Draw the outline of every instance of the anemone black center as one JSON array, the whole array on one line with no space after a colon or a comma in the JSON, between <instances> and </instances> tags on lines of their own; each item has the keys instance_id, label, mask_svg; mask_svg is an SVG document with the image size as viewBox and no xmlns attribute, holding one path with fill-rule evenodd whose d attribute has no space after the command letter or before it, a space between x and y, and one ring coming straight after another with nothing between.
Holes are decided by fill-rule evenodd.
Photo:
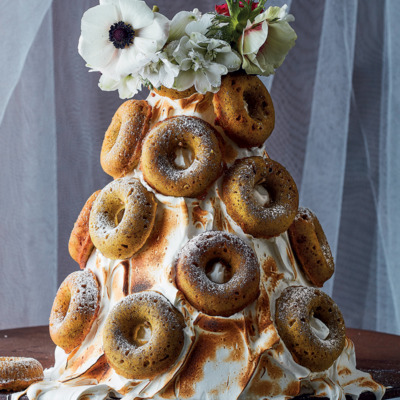
<instances>
[{"instance_id":1,"label":"anemone black center","mask_svg":"<svg viewBox=\"0 0 400 400\"><path fill-rule=\"evenodd\" d=\"M109 32L109 39L113 44L116 48L121 49L128 47L132 44L135 36L135 32L131 25L126 23L122 21L119 21L111 26Z\"/></svg>"}]
</instances>

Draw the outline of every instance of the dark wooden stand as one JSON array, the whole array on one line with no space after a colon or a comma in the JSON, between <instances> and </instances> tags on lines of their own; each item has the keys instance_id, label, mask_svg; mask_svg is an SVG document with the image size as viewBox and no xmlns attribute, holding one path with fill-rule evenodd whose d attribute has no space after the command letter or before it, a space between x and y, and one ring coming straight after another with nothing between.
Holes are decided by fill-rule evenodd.
<instances>
[{"instance_id":1,"label":"dark wooden stand","mask_svg":"<svg viewBox=\"0 0 400 400\"><path fill-rule=\"evenodd\" d=\"M384 398L389 400L400 396L400 336L390 335L381 333L352 329L348 329L347 334L353 340L356 349L357 363L357 368L370 373L374 379L387 387L387 391ZM0 356L13 356L32 357L41 362L44 368L50 368L54 363L54 352L55 346L50 338L47 325L41 327L25 328L0 331ZM364 393L361 397L362 400L367 400L375 398L371 393ZM5 392L0 392L0 400L7 400L8 396ZM303 398L311 398L303 396Z\"/></svg>"}]
</instances>

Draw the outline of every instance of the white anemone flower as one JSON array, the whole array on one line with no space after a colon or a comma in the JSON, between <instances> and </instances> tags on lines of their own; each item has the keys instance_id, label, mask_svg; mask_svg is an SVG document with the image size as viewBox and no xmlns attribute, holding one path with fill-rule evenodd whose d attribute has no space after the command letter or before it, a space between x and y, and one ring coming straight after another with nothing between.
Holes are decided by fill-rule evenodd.
<instances>
[{"instance_id":1,"label":"white anemone flower","mask_svg":"<svg viewBox=\"0 0 400 400\"><path fill-rule=\"evenodd\" d=\"M82 30L78 48L80 54L91 68L104 74L115 81L136 73L148 60L151 55L162 49L168 38L170 22L165 16L151 10L143 0L102 0L100 4L86 11L82 18L81 29Z\"/></svg>"},{"instance_id":2,"label":"white anemone flower","mask_svg":"<svg viewBox=\"0 0 400 400\"><path fill-rule=\"evenodd\" d=\"M213 16L210 14L205 14L198 20L188 24L185 30L187 36L183 36L179 41L172 42L166 49L167 53L172 51L172 55L179 65L180 72L175 81L174 88L178 90L185 90L193 86L201 93L205 93L208 91L214 92L218 91L221 84L221 76L233 71L238 70L241 64L241 59L239 55L233 51L230 45L226 41L206 37L205 34L211 25Z\"/></svg>"},{"instance_id":3,"label":"white anemone flower","mask_svg":"<svg viewBox=\"0 0 400 400\"><path fill-rule=\"evenodd\" d=\"M295 32L288 23L294 21L294 17L287 13L287 4L282 7L270 7L263 13L257 16L253 22L248 21L247 25L243 33L239 39L238 47L239 51L243 58L242 68L249 74L257 74L267 76L274 73L276 69L282 64L288 52L295 44L297 37Z\"/></svg>"},{"instance_id":4,"label":"white anemone flower","mask_svg":"<svg viewBox=\"0 0 400 400\"><path fill-rule=\"evenodd\" d=\"M116 80L104 74L100 78L99 83L99 87L104 91L111 91L118 90L120 99L126 99L131 98L139 92L142 88L142 80L140 76L135 76L129 75L117 80Z\"/></svg>"}]
</instances>

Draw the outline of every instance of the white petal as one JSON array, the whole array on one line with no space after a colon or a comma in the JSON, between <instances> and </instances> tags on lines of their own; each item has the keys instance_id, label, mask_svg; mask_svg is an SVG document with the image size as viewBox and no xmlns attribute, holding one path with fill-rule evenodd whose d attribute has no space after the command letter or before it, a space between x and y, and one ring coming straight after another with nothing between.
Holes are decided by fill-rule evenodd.
<instances>
[{"instance_id":1,"label":"white petal","mask_svg":"<svg viewBox=\"0 0 400 400\"><path fill-rule=\"evenodd\" d=\"M122 84L124 85L120 85L118 88L119 97L122 99L126 99L131 98L136 94L137 94L137 89L136 91L132 91L131 89L126 86L128 85Z\"/></svg>"},{"instance_id":2,"label":"white petal","mask_svg":"<svg viewBox=\"0 0 400 400\"><path fill-rule=\"evenodd\" d=\"M137 93L137 91L142 89L142 83L139 77L128 76L126 79L126 84L129 89L133 92Z\"/></svg>"},{"instance_id":3,"label":"white petal","mask_svg":"<svg viewBox=\"0 0 400 400\"><path fill-rule=\"evenodd\" d=\"M179 43L173 52L173 56L179 64L185 59L187 58L187 54L189 38L187 36L183 36L185 37L182 37Z\"/></svg>"},{"instance_id":4,"label":"white petal","mask_svg":"<svg viewBox=\"0 0 400 400\"><path fill-rule=\"evenodd\" d=\"M207 68L206 73L208 80L212 86L220 86L221 84L221 76L227 74L228 72L227 68L225 66L215 63L213 63Z\"/></svg>"},{"instance_id":5,"label":"white petal","mask_svg":"<svg viewBox=\"0 0 400 400\"><path fill-rule=\"evenodd\" d=\"M164 67L162 67L160 71L159 77L160 83L164 86L171 89L174 83L175 79L179 72L179 70L175 70Z\"/></svg>"},{"instance_id":6,"label":"white petal","mask_svg":"<svg viewBox=\"0 0 400 400\"><path fill-rule=\"evenodd\" d=\"M268 37L267 45L262 48L257 56L260 60L260 64L264 69L264 65L270 65L274 68L278 68L283 62L287 54L291 48L295 45L295 41L297 37L294 31L287 22L284 21L279 23L273 24L270 27L270 33Z\"/></svg>"},{"instance_id":7,"label":"white petal","mask_svg":"<svg viewBox=\"0 0 400 400\"><path fill-rule=\"evenodd\" d=\"M181 91L186 90L190 88L194 85L195 81L195 72L191 70L187 71L180 71L179 75L176 77L174 85L174 89L180 90Z\"/></svg>"},{"instance_id":8,"label":"white petal","mask_svg":"<svg viewBox=\"0 0 400 400\"><path fill-rule=\"evenodd\" d=\"M123 76L129 75L129 74L133 73L135 62L136 64L137 52L135 46L131 45L129 48L120 50L120 52L118 60L115 69L118 75Z\"/></svg>"},{"instance_id":9,"label":"white petal","mask_svg":"<svg viewBox=\"0 0 400 400\"><path fill-rule=\"evenodd\" d=\"M165 44L168 38L170 26L170 21L163 15L158 13L154 13L154 18L153 23L137 31L137 36L145 38L155 40L157 43L157 50L160 50Z\"/></svg>"},{"instance_id":10,"label":"white petal","mask_svg":"<svg viewBox=\"0 0 400 400\"><path fill-rule=\"evenodd\" d=\"M131 24L134 30L142 28L151 24L154 18L154 14L144 1L134 0L119 0L122 18L123 22Z\"/></svg>"},{"instance_id":11,"label":"white petal","mask_svg":"<svg viewBox=\"0 0 400 400\"><path fill-rule=\"evenodd\" d=\"M96 43L100 43L103 45L110 43L109 38L109 34L107 30L103 28L99 27L94 28L96 29L88 29L83 32L82 31L81 39L88 43L92 43L96 46Z\"/></svg>"},{"instance_id":12,"label":"white petal","mask_svg":"<svg viewBox=\"0 0 400 400\"><path fill-rule=\"evenodd\" d=\"M272 6L267 9L264 14L266 14L268 21L270 21L276 19L280 20L285 18L287 13L287 6L286 4L281 8L277 6Z\"/></svg>"},{"instance_id":13,"label":"white petal","mask_svg":"<svg viewBox=\"0 0 400 400\"><path fill-rule=\"evenodd\" d=\"M209 91L211 90L211 85L207 78L206 74L202 71L199 71L195 73L195 88L197 92L204 94Z\"/></svg>"},{"instance_id":14,"label":"white petal","mask_svg":"<svg viewBox=\"0 0 400 400\"><path fill-rule=\"evenodd\" d=\"M99 27L108 31L111 26L119 20L118 9L114 5L110 4L104 5L99 5L89 9L83 15L81 23L82 34L84 34L87 29L95 29Z\"/></svg>"},{"instance_id":15,"label":"white petal","mask_svg":"<svg viewBox=\"0 0 400 400\"><path fill-rule=\"evenodd\" d=\"M157 48L157 44L156 40L146 38L142 37L135 37L134 39L134 43L129 47L136 47L135 51L139 53L148 54L153 54L158 50Z\"/></svg>"},{"instance_id":16,"label":"white petal","mask_svg":"<svg viewBox=\"0 0 400 400\"><path fill-rule=\"evenodd\" d=\"M112 91L117 89L119 84L119 82L104 74L102 74L99 81L99 87L104 91Z\"/></svg>"},{"instance_id":17,"label":"white petal","mask_svg":"<svg viewBox=\"0 0 400 400\"><path fill-rule=\"evenodd\" d=\"M224 53L219 53L215 60L217 63L222 64L227 67L230 72L234 71L240 68L241 63L242 61L240 57L237 53L236 53L232 51Z\"/></svg>"},{"instance_id":18,"label":"white petal","mask_svg":"<svg viewBox=\"0 0 400 400\"><path fill-rule=\"evenodd\" d=\"M190 22L187 26L185 30L187 35L189 35L193 32L198 32L204 35L208 32L208 30L212 24L213 18L214 20L214 15L212 14L205 14L197 21Z\"/></svg>"},{"instance_id":19,"label":"white petal","mask_svg":"<svg viewBox=\"0 0 400 400\"><path fill-rule=\"evenodd\" d=\"M263 44L266 42L268 34L268 23L265 21L258 25L255 29L254 27L244 31L243 54L257 53Z\"/></svg>"},{"instance_id":20,"label":"white petal","mask_svg":"<svg viewBox=\"0 0 400 400\"><path fill-rule=\"evenodd\" d=\"M79 53L89 65L97 69L101 69L107 66L110 62L116 55L117 50L115 48L110 42L106 43L96 42L94 43L85 41L82 37L79 41L78 48Z\"/></svg>"},{"instance_id":21,"label":"white petal","mask_svg":"<svg viewBox=\"0 0 400 400\"><path fill-rule=\"evenodd\" d=\"M193 21L197 21L197 17L194 12L182 11L176 14L173 18L171 22L169 37L168 39L169 41L178 40L185 34L185 29L188 24Z\"/></svg>"}]
</instances>

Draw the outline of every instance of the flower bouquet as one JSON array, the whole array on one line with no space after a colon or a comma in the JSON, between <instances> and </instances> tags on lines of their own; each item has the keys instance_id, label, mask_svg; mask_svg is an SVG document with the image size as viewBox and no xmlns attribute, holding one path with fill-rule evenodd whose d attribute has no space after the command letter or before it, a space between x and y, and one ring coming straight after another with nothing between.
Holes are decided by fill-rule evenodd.
<instances>
[{"instance_id":1,"label":"flower bouquet","mask_svg":"<svg viewBox=\"0 0 400 400\"><path fill-rule=\"evenodd\" d=\"M132 98L143 86L158 88L162 86L181 91L194 87L198 93L217 92L220 88L222 76L235 71L242 70L246 73L267 76L273 73L283 62L288 52L294 46L297 35L288 22L295 20L287 10L287 6L265 8L266 0L254 1L227 0L225 4L216 6L214 12L203 14L197 10L179 12L170 20L159 12L158 7L149 8L143 0L100 0L100 4L86 11L82 19L82 31L78 48L88 67L101 73L99 84L100 88L107 91L118 90L121 98Z\"/></svg>"}]
</instances>

